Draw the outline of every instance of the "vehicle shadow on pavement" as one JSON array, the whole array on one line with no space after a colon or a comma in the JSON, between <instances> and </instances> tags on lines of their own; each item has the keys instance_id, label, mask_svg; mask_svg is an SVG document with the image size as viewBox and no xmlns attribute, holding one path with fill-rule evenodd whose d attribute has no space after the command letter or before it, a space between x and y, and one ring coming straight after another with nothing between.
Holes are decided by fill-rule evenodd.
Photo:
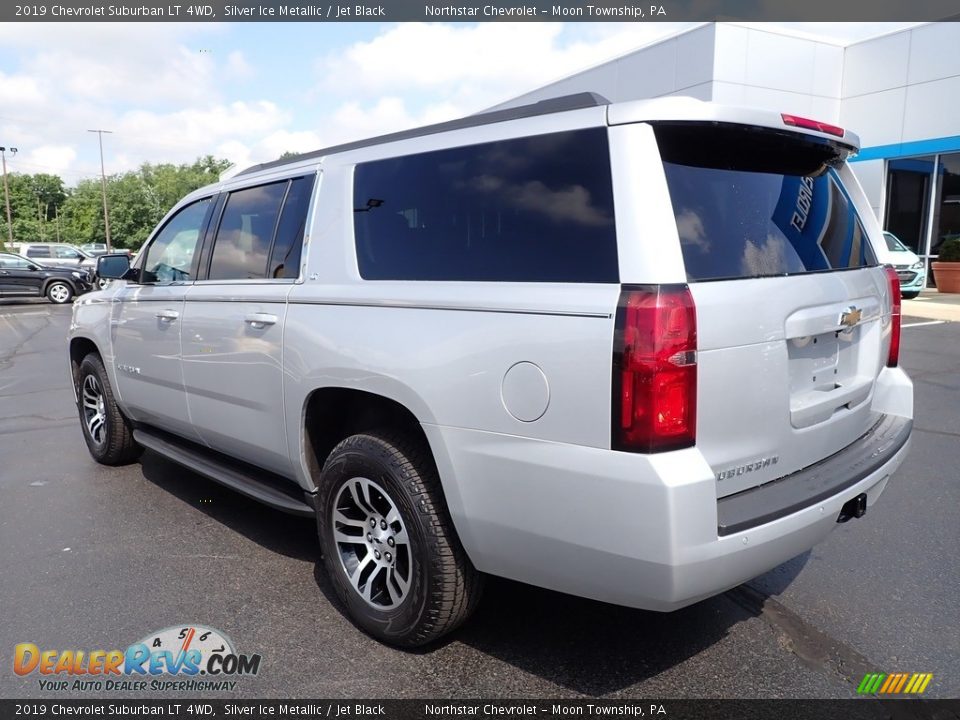
<instances>
[{"instance_id":1,"label":"vehicle shadow on pavement","mask_svg":"<svg viewBox=\"0 0 960 720\"><path fill-rule=\"evenodd\" d=\"M736 624L761 614L762 604L745 603L732 591L671 613L642 611L580 598L491 577L475 617L455 635L455 639L511 665L575 692L591 696L605 696L616 693L670 669L721 641ZM779 568L778 587L785 587L802 569L809 556L805 554Z\"/></svg>"},{"instance_id":2,"label":"vehicle shadow on pavement","mask_svg":"<svg viewBox=\"0 0 960 720\"><path fill-rule=\"evenodd\" d=\"M272 509L147 450L140 459L140 465L145 479L188 504L199 509L210 518L226 526L268 550L298 560L320 562L320 553L315 524L312 519L294 516Z\"/></svg>"}]
</instances>

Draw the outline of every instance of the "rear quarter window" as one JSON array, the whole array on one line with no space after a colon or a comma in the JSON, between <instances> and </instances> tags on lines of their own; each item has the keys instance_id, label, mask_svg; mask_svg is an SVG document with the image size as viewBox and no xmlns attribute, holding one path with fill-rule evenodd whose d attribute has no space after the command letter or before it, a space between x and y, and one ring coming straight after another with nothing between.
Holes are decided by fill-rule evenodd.
<instances>
[{"instance_id":1,"label":"rear quarter window","mask_svg":"<svg viewBox=\"0 0 960 720\"><path fill-rule=\"evenodd\" d=\"M657 136L689 281L695 281L788 275L862 268L877 263L856 210L835 169L843 161L838 150L829 144L787 133L763 132L758 129L689 125L657 128Z\"/></svg>"},{"instance_id":2,"label":"rear quarter window","mask_svg":"<svg viewBox=\"0 0 960 720\"><path fill-rule=\"evenodd\" d=\"M608 143L604 127L481 144L358 164L354 174L354 223L359 273L364 279L608 283L619 279Z\"/></svg>"}]
</instances>

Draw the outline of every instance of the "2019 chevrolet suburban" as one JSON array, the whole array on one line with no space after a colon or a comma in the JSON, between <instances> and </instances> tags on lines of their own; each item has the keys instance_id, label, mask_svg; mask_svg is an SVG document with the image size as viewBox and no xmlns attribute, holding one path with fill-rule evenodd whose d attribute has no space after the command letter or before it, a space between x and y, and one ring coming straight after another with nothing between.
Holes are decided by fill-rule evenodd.
<instances>
[{"instance_id":1,"label":"2019 chevrolet suburban","mask_svg":"<svg viewBox=\"0 0 960 720\"><path fill-rule=\"evenodd\" d=\"M899 365L900 294L896 272L882 263L883 234L845 159L858 150L857 136L838 127L792 115L671 98L615 104L583 94L476 116L256 166L186 197L162 221L132 265L124 255L99 258L99 274L119 280L75 303L68 348L82 430L92 457L105 465L132 462L145 447L280 510L316 518L326 568L353 621L383 641L406 646L426 644L466 620L486 573L626 606L669 611L724 591L800 554L876 501L907 453L913 414L912 384Z\"/></svg>"}]
</instances>

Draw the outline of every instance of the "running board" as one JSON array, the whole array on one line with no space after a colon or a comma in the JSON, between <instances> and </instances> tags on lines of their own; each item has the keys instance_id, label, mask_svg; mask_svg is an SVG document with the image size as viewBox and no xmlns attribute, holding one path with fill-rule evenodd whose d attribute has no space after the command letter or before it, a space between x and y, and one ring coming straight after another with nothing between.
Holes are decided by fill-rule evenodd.
<instances>
[{"instance_id":1,"label":"running board","mask_svg":"<svg viewBox=\"0 0 960 720\"><path fill-rule=\"evenodd\" d=\"M207 454L142 429L135 429L133 434L136 442L164 457L193 471L259 502L281 511L296 515L313 517L315 513L314 508L306 502L290 495L238 467L231 466L219 461Z\"/></svg>"}]
</instances>

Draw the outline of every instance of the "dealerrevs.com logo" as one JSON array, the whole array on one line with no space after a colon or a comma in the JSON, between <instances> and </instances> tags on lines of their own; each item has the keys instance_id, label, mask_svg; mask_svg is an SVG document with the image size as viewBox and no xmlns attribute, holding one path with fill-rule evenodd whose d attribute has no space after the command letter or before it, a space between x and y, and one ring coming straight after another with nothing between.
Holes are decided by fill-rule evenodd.
<instances>
[{"instance_id":1,"label":"dealerrevs.com logo","mask_svg":"<svg viewBox=\"0 0 960 720\"><path fill-rule=\"evenodd\" d=\"M220 631L201 625L186 625L170 627L150 634L123 650L72 650L43 649L35 643L21 643L16 645L14 653L14 672L19 676L38 675L39 689L47 691L138 691L150 690L175 691L234 690L237 684L236 677L257 675L262 657L258 654L246 655L237 653L231 641Z\"/></svg>"}]
</instances>

